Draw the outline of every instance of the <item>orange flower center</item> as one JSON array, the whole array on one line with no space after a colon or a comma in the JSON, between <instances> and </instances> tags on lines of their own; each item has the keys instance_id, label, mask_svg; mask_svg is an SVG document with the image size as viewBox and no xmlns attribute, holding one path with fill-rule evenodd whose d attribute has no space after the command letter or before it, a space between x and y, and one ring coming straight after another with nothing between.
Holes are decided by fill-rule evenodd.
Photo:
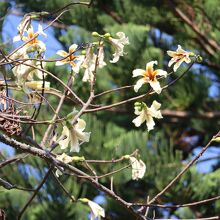
<instances>
[{"instance_id":1,"label":"orange flower center","mask_svg":"<svg viewBox=\"0 0 220 220\"><path fill-rule=\"evenodd\" d=\"M73 54L71 54L68 58L69 61L73 61L78 57Z\"/></svg>"},{"instance_id":2,"label":"orange flower center","mask_svg":"<svg viewBox=\"0 0 220 220\"><path fill-rule=\"evenodd\" d=\"M28 43L28 44L33 45L39 43L38 39L37 38L37 37L34 36L36 35L32 32L31 31L28 35L28 41L33 38L33 37L36 37Z\"/></svg>"},{"instance_id":3,"label":"orange flower center","mask_svg":"<svg viewBox=\"0 0 220 220\"><path fill-rule=\"evenodd\" d=\"M144 74L144 78L149 78L150 81L154 81L156 77L157 73L157 71L154 71L153 68L148 68L145 72Z\"/></svg>"}]
</instances>

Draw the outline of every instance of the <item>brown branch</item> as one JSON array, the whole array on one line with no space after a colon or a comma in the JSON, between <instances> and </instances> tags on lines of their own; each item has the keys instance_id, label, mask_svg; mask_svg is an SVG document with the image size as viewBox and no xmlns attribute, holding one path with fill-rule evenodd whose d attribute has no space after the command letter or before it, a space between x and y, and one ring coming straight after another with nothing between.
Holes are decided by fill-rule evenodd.
<instances>
[{"instance_id":1,"label":"brown branch","mask_svg":"<svg viewBox=\"0 0 220 220\"><path fill-rule=\"evenodd\" d=\"M25 153L21 153L23 154L19 154L8 159L0 163L0 168L1 168L9 164L19 161L23 159L27 156L29 155Z\"/></svg>"},{"instance_id":2,"label":"brown branch","mask_svg":"<svg viewBox=\"0 0 220 220\"><path fill-rule=\"evenodd\" d=\"M107 5L108 4L105 4L100 1L100 9L102 10L111 17L119 24L122 24L123 22L122 18L118 15L117 14L117 13L111 10Z\"/></svg>"},{"instance_id":3,"label":"brown branch","mask_svg":"<svg viewBox=\"0 0 220 220\"><path fill-rule=\"evenodd\" d=\"M220 132L219 132L206 144L208 145L204 146L198 155L186 165L184 169L174 178L170 182L165 188L161 191L151 200L150 200L148 204L152 204L153 203L162 195L175 184L185 172L188 171L189 168L199 159L208 148L210 145L213 139L214 138L218 136Z\"/></svg>"},{"instance_id":4,"label":"brown branch","mask_svg":"<svg viewBox=\"0 0 220 220\"><path fill-rule=\"evenodd\" d=\"M156 93L155 91L150 90L145 94L144 94L127 99L119 102L108 105L95 108L91 109L88 109L84 111L85 113L89 112L90 113L94 112L99 111L110 109L118 106L126 104L130 102L142 99L148 96L152 95ZM192 61L185 71L178 77L172 81L168 84L163 87L162 86L162 90L164 90L168 88L174 84L178 81L183 77L186 75L186 74L191 68L195 62L195 61L196 60Z\"/></svg>"},{"instance_id":5,"label":"brown branch","mask_svg":"<svg viewBox=\"0 0 220 220\"><path fill-rule=\"evenodd\" d=\"M165 109L161 111L163 113L161 114L168 117L185 118L198 118L209 119L213 119L220 118L220 112L218 111L198 113L189 111L179 111L167 109Z\"/></svg>"},{"instance_id":6,"label":"brown branch","mask_svg":"<svg viewBox=\"0 0 220 220\"><path fill-rule=\"evenodd\" d=\"M183 204L175 205L166 205L154 204L150 204L136 203L132 205L135 206L140 206L151 207L155 207L169 209L176 208L185 207L189 207L196 206L208 203L214 201L216 201L220 199L220 196L216 196L216 197L195 202Z\"/></svg>"},{"instance_id":7,"label":"brown branch","mask_svg":"<svg viewBox=\"0 0 220 220\"><path fill-rule=\"evenodd\" d=\"M0 141L16 149L18 149L36 156L39 157L54 166L61 167L71 172L77 176L85 176L86 178L82 177L82 179L84 179L89 182L96 188L104 192L113 199L126 209L134 216L136 220L146 220L146 218L139 213L138 213L132 208L131 204L122 199L120 196L118 196L112 191L103 185L99 183L95 180L91 178L87 178L88 176L87 174L73 166L68 164L63 163L63 162L58 160L48 152L44 150L22 143L19 142L5 135L0 134Z\"/></svg>"},{"instance_id":8,"label":"brown branch","mask_svg":"<svg viewBox=\"0 0 220 220\"><path fill-rule=\"evenodd\" d=\"M39 185L36 189L34 193L30 198L26 204L22 209L17 218L17 220L20 220L22 216L28 207L31 203L32 201L38 193L39 191L42 187L48 178L50 174L52 171L52 167L50 167L43 179Z\"/></svg>"},{"instance_id":9,"label":"brown branch","mask_svg":"<svg viewBox=\"0 0 220 220\"><path fill-rule=\"evenodd\" d=\"M215 40L207 38L207 36L203 33L200 30L197 25L188 18L184 13L184 12L179 9L173 1L174 0L170 0L168 1L171 8L178 17L182 19L182 21L188 25L202 40L212 48L217 51L219 51L220 50L220 46Z\"/></svg>"},{"instance_id":10,"label":"brown branch","mask_svg":"<svg viewBox=\"0 0 220 220\"><path fill-rule=\"evenodd\" d=\"M54 173L53 171L52 174L52 175L55 180L57 183L65 193L70 199L73 203L77 201L76 200L75 197L70 194L66 189L59 179L58 179Z\"/></svg>"},{"instance_id":11,"label":"brown branch","mask_svg":"<svg viewBox=\"0 0 220 220\"><path fill-rule=\"evenodd\" d=\"M12 184L9 182L1 178L0 179L0 186L1 186L8 190L15 189L25 191L34 191L34 189L27 188L19 186Z\"/></svg>"}]
</instances>

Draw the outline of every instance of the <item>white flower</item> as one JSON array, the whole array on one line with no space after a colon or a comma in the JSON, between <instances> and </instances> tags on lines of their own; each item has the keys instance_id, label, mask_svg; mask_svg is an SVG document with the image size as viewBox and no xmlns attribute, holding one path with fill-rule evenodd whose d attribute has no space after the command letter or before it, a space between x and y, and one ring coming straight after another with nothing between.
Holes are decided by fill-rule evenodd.
<instances>
[{"instance_id":1,"label":"white flower","mask_svg":"<svg viewBox=\"0 0 220 220\"><path fill-rule=\"evenodd\" d=\"M146 166L144 162L142 160L138 160L134 157L130 156L132 157L129 157L130 163L131 161L132 171L132 178L133 180L137 180L143 178L144 175L146 170Z\"/></svg>"},{"instance_id":2,"label":"white flower","mask_svg":"<svg viewBox=\"0 0 220 220\"><path fill-rule=\"evenodd\" d=\"M119 38L117 39L110 37L109 38L110 43L112 44L115 50L115 53L113 55L113 60L109 61L112 63L116 63L119 59L119 57L124 55L123 49L124 51L124 46L129 44L128 36L127 38L123 32L118 32L117 31L116 36Z\"/></svg>"},{"instance_id":3,"label":"white flower","mask_svg":"<svg viewBox=\"0 0 220 220\"><path fill-rule=\"evenodd\" d=\"M176 63L173 68L174 72L176 71L183 62L190 63L191 61L190 56L194 56L194 53L190 52L188 52L182 49L180 45L178 45L178 47L176 51L167 51L167 54L171 57L173 58L169 61L168 65L169 67L173 65L175 63Z\"/></svg>"},{"instance_id":4,"label":"white flower","mask_svg":"<svg viewBox=\"0 0 220 220\"><path fill-rule=\"evenodd\" d=\"M73 161L73 157L67 155L67 154L64 153L60 155L56 155L56 159L57 159L67 164Z\"/></svg>"},{"instance_id":5,"label":"white flower","mask_svg":"<svg viewBox=\"0 0 220 220\"><path fill-rule=\"evenodd\" d=\"M144 83L149 83L150 85L157 94L161 93L162 89L160 86L160 84L157 79L156 77L159 76L167 77L167 72L160 69L154 70L153 67L155 63L157 66L157 61L151 61L146 64L146 70L141 69L137 69L133 70L133 77L142 76L142 78L137 81L134 87L135 92L139 92L138 91Z\"/></svg>"},{"instance_id":6,"label":"white flower","mask_svg":"<svg viewBox=\"0 0 220 220\"><path fill-rule=\"evenodd\" d=\"M67 164L72 162L73 161L73 157L68 156L68 155L64 153L60 155L56 155L56 159L61 161ZM57 177L61 176L62 174L62 172L58 169L57 168L55 173ZM61 167L59 168L63 170L63 168L62 169Z\"/></svg>"},{"instance_id":7,"label":"white flower","mask_svg":"<svg viewBox=\"0 0 220 220\"><path fill-rule=\"evenodd\" d=\"M81 65L84 60L84 56L83 55L79 55L75 56L74 53L76 50L78 46L77 44L72 44L69 48L69 52L67 53L66 51L62 50L57 51L57 53L56 54L62 57L64 57L65 58L61 60L56 62L56 66L60 66L66 64L70 64L72 68L73 72L78 73Z\"/></svg>"},{"instance_id":8,"label":"white flower","mask_svg":"<svg viewBox=\"0 0 220 220\"><path fill-rule=\"evenodd\" d=\"M154 127L155 123L153 119L153 117L158 119L163 118L159 109L161 106L161 104L154 100L150 108L147 107L145 103L138 103L135 107L135 114L139 116L132 121L134 123L136 127L139 127L145 120L146 122L146 123L148 131L152 130ZM139 104L141 105L138 105Z\"/></svg>"},{"instance_id":9,"label":"white flower","mask_svg":"<svg viewBox=\"0 0 220 220\"><path fill-rule=\"evenodd\" d=\"M89 47L86 52L86 57L82 65L86 70L85 69L84 75L82 81L86 82L87 81L93 81L94 77L94 71L95 71L97 55L93 53L92 49L93 48ZM100 68L104 67L107 64L104 61L104 50L102 45L99 49L98 60L97 67Z\"/></svg>"},{"instance_id":10,"label":"white flower","mask_svg":"<svg viewBox=\"0 0 220 220\"><path fill-rule=\"evenodd\" d=\"M21 40L28 44L24 46L26 49L26 50L30 47L31 47L38 50L39 52L43 52L47 49L46 48L45 44L41 41L37 39L38 34L39 35L43 35L46 36L46 35L43 31L43 29L41 25L39 23L38 28L38 30L35 34L32 26L31 26L26 30L25 31L27 34L27 36L22 36L18 35L13 38L13 42L15 42ZM35 39L32 39L33 38Z\"/></svg>"},{"instance_id":11,"label":"white flower","mask_svg":"<svg viewBox=\"0 0 220 220\"><path fill-rule=\"evenodd\" d=\"M38 78L43 79L43 72L40 70L33 67L34 66L38 67L36 68L41 68L41 65L39 61L29 60L27 60L18 65L13 67L12 71L14 75L17 79L17 84L20 85L25 84L23 83L27 80L33 80L33 76L36 75ZM24 54L19 58L24 59L28 59L29 57L25 54ZM45 64L44 61L42 64L44 68ZM44 75L45 76L46 76L45 72ZM12 56L11 59L13 58ZM29 66L30 65L32 66Z\"/></svg>"},{"instance_id":12,"label":"white flower","mask_svg":"<svg viewBox=\"0 0 220 220\"><path fill-rule=\"evenodd\" d=\"M85 142L89 142L90 136L90 132L83 132L86 126L86 122L84 120L80 119L78 119L76 124L69 128L66 126L63 127L63 129L61 137L63 136L67 137L66 138L59 141L59 144L62 150L68 147L70 142L71 149L70 150L70 151L77 152L81 151L80 150L79 144L80 145L79 141L81 141L81 143Z\"/></svg>"},{"instance_id":13,"label":"white flower","mask_svg":"<svg viewBox=\"0 0 220 220\"><path fill-rule=\"evenodd\" d=\"M17 80L17 84L20 85L22 85L26 80L30 80L32 79L29 74L30 74L30 72L34 70L34 68L30 66L28 66L28 65L32 65L33 64L32 61L28 60L25 61L21 63L23 64L19 64L13 67L12 70L13 73ZM25 55L21 58L26 59L28 59L28 57L29 56ZM28 64L26 65L24 64Z\"/></svg>"},{"instance_id":14,"label":"white flower","mask_svg":"<svg viewBox=\"0 0 220 220\"><path fill-rule=\"evenodd\" d=\"M90 200L89 199L88 204L91 210L91 215L90 220L95 220L97 217L99 220L102 218L100 217L105 217L105 210L100 206L96 203Z\"/></svg>"}]
</instances>

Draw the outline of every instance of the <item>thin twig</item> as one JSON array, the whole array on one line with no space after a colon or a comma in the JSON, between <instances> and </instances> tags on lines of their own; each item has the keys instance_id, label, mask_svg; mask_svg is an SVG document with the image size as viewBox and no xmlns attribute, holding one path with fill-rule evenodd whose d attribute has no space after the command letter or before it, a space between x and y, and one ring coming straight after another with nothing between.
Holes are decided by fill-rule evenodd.
<instances>
[{"instance_id":1,"label":"thin twig","mask_svg":"<svg viewBox=\"0 0 220 220\"><path fill-rule=\"evenodd\" d=\"M42 187L48 178L50 174L51 173L53 168L51 167L50 167L43 179L39 185L35 190L34 194L33 194L25 205L20 212L17 218L17 220L20 220L22 216L28 207L31 203L34 198L35 198L39 191Z\"/></svg>"},{"instance_id":2,"label":"thin twig","mask_svg":"<svg viewBox=\"0 0 220 220\"><path fill-rule=\"evenodd\" d=\"M152 204L153 203L162 195L170 188L171 188L176 181L193 165L203 154L208 148L210 145L214 137L218 136L219 132L206 144L208 145L204 146L197 156L187 164L183 170L174 178L173 179L169 184L154 197L148 204Z\"/></svg>"}]
</instances>

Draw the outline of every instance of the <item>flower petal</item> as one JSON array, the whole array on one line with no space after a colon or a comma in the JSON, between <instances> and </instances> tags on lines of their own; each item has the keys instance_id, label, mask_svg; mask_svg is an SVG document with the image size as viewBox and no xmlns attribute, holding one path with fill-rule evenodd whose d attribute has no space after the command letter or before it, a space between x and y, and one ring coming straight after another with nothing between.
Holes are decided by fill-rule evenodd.
<instances>
[{"instance_id":1,"label":"flower petal","mask_svg":"<svg viewBox=\"0 0 220 220\"><path fill-rule=\"evenodd\" d=\"M141 115L140 115L137 117L132 121L135 125L137 127L139 127L145 120L145 116L144 118L142 113Z\"/></svg>"},{"instance_id":2,"label":"flower petal","mask_svg":"<svg viewBox=\"0 0 220 220\"><path fill-rule=\"evenodd\" d=\"M161 104L155 100L154 100L150 108L153 110L157 111L161 106Z\"/></svg>"},{"instance_id":3,"label":"flower petal","mask_svg":"<svg viewBox=\"0 0 220 220\"><path fill-rule=\"evenodd\" d=\"M144 175L146 170L146 166L142 160L138 160L134 157L131 157L129 158L131 163L132 169L132 178L133 180L137 180L141 178L143 178Z\"/></svg>"},{"instance_id":4,"label":"flower petal","mask_svg":"<svg viewBox=\"0 0 220 220\"><path fill-rule=\"evenodd\" d=\"M167 51L167 54L171 57L175 57L177 53L175 52L177 51L169 51L171 50Z\"/></svg>"},{"instance_id":5,"label":"flower petal","mask_svg":"<svg viewBox=\"0 0 220 220\"><path fill-rule=\"evenodd\" d=\"M58 66L64 65L69 62L63 61L56 61L55 65Z\"/></svg>"},{"instance_id":6,"label":"flower petal","mask_svg":"<svg viewBox=\"0 0 220 220\"><path fill-rule=\"evenodd\" d=\"M91 132L83 132L79 130L76 130L76 132L77 138L83 142L89 142L90 138L90 136Z\"/></svg>"},{"instance_id":7,"label":"flower petal","mask_svg":"<svg viewBox=\"0 0 220 220\"><path fill-rule=\"evenodd\" d=\"M147 82L146 79L142 78L140 79L136 82L136 83L134 87L134 91L137 92L138 92L138 91L141 87L143 84Z\"/></svg>"},{"instance_id":8,"label":"flower petal","mask_svg":"<svg viewBox=\"0 0 220 220\"><path fill-rule=\"evenodd\" d=\"M156 61L150 61L152 62L148 62L146 65L146 70L150 70L150 68L153 72L153 66L158 64L158 62Z\"/></svg>"},{"instance_id":9,"label":"flower petal","mask_svg":"<svg viewBox=\"0 0 220 220\"><path fill-rule=\"evenodd\" d=\"M89 206L91 210L91 214L93 215L94 219L98 217L98 218L103 217L105 217L105 212L103 208L96 203L90 200L88 203Z\"/></svg>"},{"instance_id":10,"label":"flower petal","mask_svg":"<svg viewBox=\"0 0 220 220\"><path fill-rule=\"evenodd\" d=\"M169 61L168 66L168 67L172 66L176 61L177 63L177 57L174 57Z\"/></svg>"},{"instance_id":11,"label":"flower petal","mask_svg":"<svg viewBox=\"0 0 220 220\"><path fill-rule=\"evenodd\" d=\"M48 36L46 35L48 34L44 33L43 28L41 24L39 24L38 27L38 34L42 35L46 37Z\"/></svg>"},{"instance_id":12,"label":"flower petal","mask_svg":"<svg viewBox=\"0 0 220 220\"><path fill-rule=\"evenodd\" d=\"M77 135L77 133L74 128L72 130L71 128L70 135L70 139L71 145L70 152L76 152L78 153L80 151L79 142Z\"/></svg>"},{"instance_id":13,"label":"flower petal","mask_svg":"<svg viewBox=\"0 0 220 220\"><path fill-rule=\"evenodd\" d=\"M173 68L174 72L176 72L176 71L180 66L182 63L183 61L184 63L184 57L182 58L177 62L176 63Z\"/></svg>"},{"instance_id":14,"label":"flower petal","mask_svg":"<svg viewBox=\"0 0 220 220\"><path fill-rule=\"evenodd\" d=\"M181 45L178 45L178 47L176 51L177 53L182 54L188 53L188 52L182 49Z\"/></svg>"},{"instance_id":15,"label":"flower petal","mask_svg":"<svg viewBox=\"0 0 220 220\"><path fill-rule=\"evenodd\" d=\"M63 127L62 136L66 136L66 138L62 140L61 140L58 142L62 150L63 149L64 149L68 147L70 140L70 132L68 128L66 127L68 126L65 126Z\"/></svg>"},{"instance_id":16,"label":"flower petal","mask_svg":"<svg viewBox=\"0 0 220 220\"><path fill-rule=\"evenodd\" d=\"M84 130L86 126L86 122L82 119L79 118L77 121L79 122L76 124L76 129L79 129L83 131Z\"/></svg>"},{"instance_id":17,"label":"flower petal","mask_svg":"<svg viewBox=\"0 0 220 220\"><path fill-rule=\"evenodd\" d=\"M134 70L133 70L132 74L134 75L131 77L143 76L145 72L145 70L141 69L136 69Z\"/></svg>"},{"instance_id":18,"label":"flower petal","mask_svg":"<svg viewBox=\"0 0 220 220\"><path fill-rule=\"evenodd\" d=\"M149 111L150 111L152 116L156 118L163 118L163 117L159 109L161 106L161 104L156 101L154 101L149 109Z\"/></svg>"},{"instance_id":19,"label":"flower petal","mask_svg":"<svg viewBox=\"0 0 220 220\"><path fill-rule=\"evenodd\" d=\"M192 60L188 57L185 57L184 61L187 63L190 63L191 61Z\"/></svg>"},{"instance_id":20,"label":"flower petal","mask_svg":"<svg viewBox=\"0 0 220 220\"><path fill-rule=\"evenodd\" d=\"M147 115L146 119L146 123L148 131L152 130L154 127L155 123L152 116L151 115Z\"/></svg>"},{"instance_id":21,"label":"flower petal","mask_svg":"<svg viewBox=\"0 0 220 220\"><path fill-rule=\"evenodd\" d=\"M150 86L151 86L156 93L160 94L162 90L162 89L159 82L155 79L154 81L149 81Z\"/></svg>"},{"instance_id":22,"label":"flower petal","mask_svg":"<svg viewBox=\"0 0 220 220\"><path fill-rule=\"evenodd\" d=\"M21 40L21 39L20 35L16 35L13 39L13 42L16 42Z\"/></svg>"},{"instance_id":23,"label":"flower petal","mask_svg":"<svg viewBox=\"0 0 220 220\"><path fill-rule=\"evenodd\" d=\"M73 54L71 53L75 52L76 48L77 50L78 45L76 44L72 44L69 48L69 54Z\"/></svg>"},{"instance_id":24,"label":"flower petal","mask_svg":"<svg viewBox=\"0 0 220 220\"><path fill-rule=\"evenodd\" d=\"M155 69L156 75L157 76L162 76L167 77L167 72L163 70L159 69L157 69L156 71Z\"/></svg>"},{"instance_id":25,"label":"flower petal","mask_svg":"<svg viewBox=\"0 0 220 220\"><path fill-rule=\"evenodd\" d=\"M67 57L69 55L66 51L62 50L59 50L55 53L58 55L62 57Z\"/></svg>"},{"instance_id":26,"label":"flower petal","mask_svg":"<svg viewBox=\"0 0 220 220\"><path fill-rule=\"evenodd\" d=\"M119 58L120 58L120 54L118 53L114 53L113 55L113 59L109 61L111 62L109 63L114 63L118 62ZM121 54L121 56L122 56L122 55Z\"/></svg>"}]
</instances>

